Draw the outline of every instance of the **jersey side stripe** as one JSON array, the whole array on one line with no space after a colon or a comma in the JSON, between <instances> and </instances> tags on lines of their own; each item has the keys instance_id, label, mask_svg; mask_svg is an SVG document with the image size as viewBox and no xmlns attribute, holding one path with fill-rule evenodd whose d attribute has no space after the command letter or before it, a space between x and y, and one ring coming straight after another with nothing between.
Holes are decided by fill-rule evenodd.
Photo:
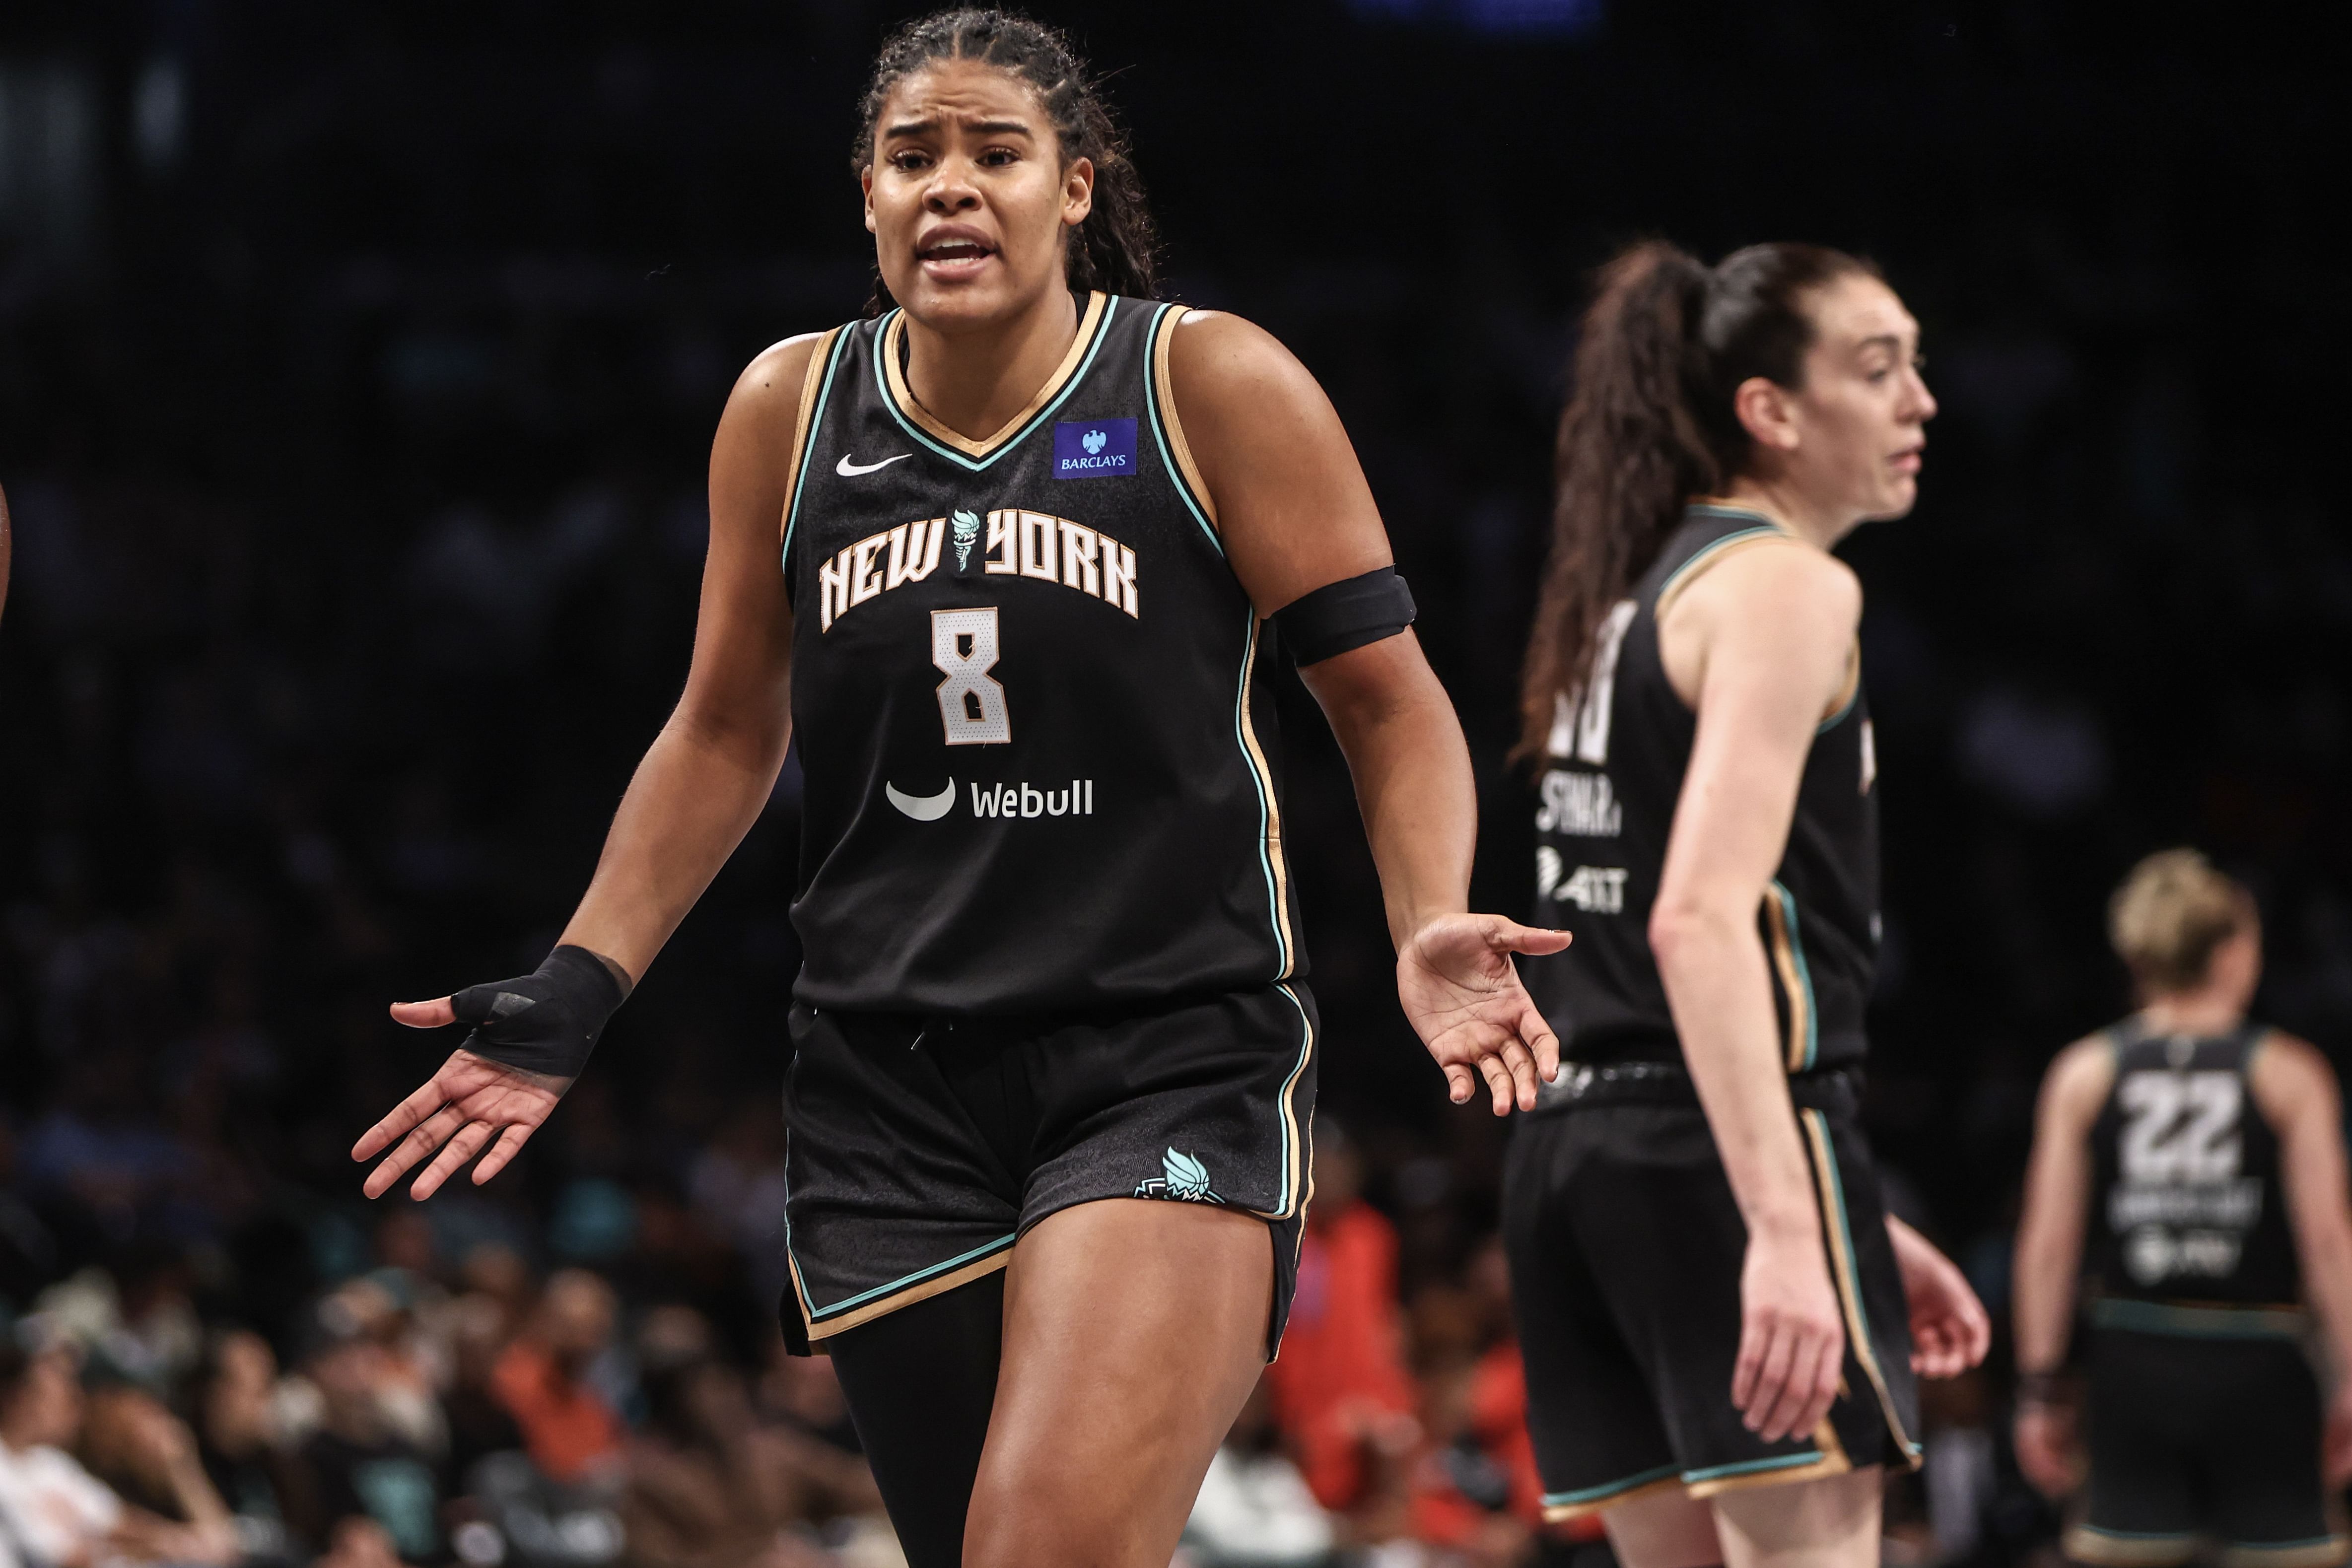
<instances>
[{"instance_id":1,"label":"jersey side stripe","mask_svg":"<svg viewBox=\"0 0 2352 1568\"><path fill-rule=\"evenodd\" d=\"M900 374L893 347L903 329L903 311L892 310L874 334L874 369L883 404L904 431L926 449L973 473L983 472L1018 446L1060 407L1084 381L1108 336L1119 302L1118 297L1095 293L1068 357L1057 371L1058 381L1050 379L1030 409L1014 417L1018 428L976 443L940 425L938 437L920 427L908 413L914 401Z\"/></svg>"},{"instance_id":2,"label":"jersey side stripe","mask_svg":"<svg viewBox=\"0 0 2352 1568\"><path fill-rule=\"evenodd\" d=\"M1247 612L1249 616L1235 707L1236 736L1242 746L1260 802L1261 817L1259 855L1269 894L1270 915L1281 960L1273 980L1287 979L1295 971L1296 964L1287 908L1288 892L1278 807L1270 770L1256 737L1250 712L1250 701L1260 623L1253 608Z\"/></svg>"},{"instance_id":3,"label":"jersey side stripe","mask_svg":"<svg viewBox=\"0 0 2352 1568\"><path fill-rule=\"evenodd\" d=\"M1785 886L1776 880L1769 883L1765 903L1771 938L1772 957L1789 1003L1788 1071L1794 1073L1814 1066L1818 1051L1818 1024L1810 972L1802 949L1795 901Z\"/></svg>"},{"instance_id":4,"label":"jersey side stripe","mask_svg":"<svg viewBox=\"0 0 2352 1568\"><path fill-rule=\"evenodd\" d=\"M1177 419L1166 352L1168 339L1183 313L1182 308L1162 304L1147 340L1148 371L1145 380L1147 410L1164 468L1205 537L1221 557L1224 554L1205 485L1202 483ZM1172 452L1169 432L1175 434Z\"/></svg>"},{"instance_id":5,"label":"jersey side stripe","mask_svg":"<svg viewBox=\"0 0 2352 1568\"><path fill-rule=\"evenodd\" d=\"M850 332L845 326L833 329L812 354L803 390L792 454L788 491L783 510L783 526L781 551L787 572L790 569L790 547L814 436Z\"/></svg>"}]
</instances>

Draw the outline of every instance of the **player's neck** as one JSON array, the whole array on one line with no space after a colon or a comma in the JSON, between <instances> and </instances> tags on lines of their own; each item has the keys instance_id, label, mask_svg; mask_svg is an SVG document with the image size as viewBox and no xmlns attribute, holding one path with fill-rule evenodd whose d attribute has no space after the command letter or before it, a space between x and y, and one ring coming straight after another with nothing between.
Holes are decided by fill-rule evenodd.
<instances>
[{"instance_id":1,"label":"player's neck","mask_svg":"<svg viewBox=\"0 0 2352 1568\"><path fill-rule=\"evenodd\" d=\"M967 437L982 441L993 435L1028 407L1069 352L1079 321L1077 298L1064 287L1048 288L1034 304L1003 320L975 325L949 333L928 328L910 315L906 319L908 350L908 385L916 399L932 417Z\"/></svg>"},{"instance_id":2,"label":"player's neck","mask_svg":"<svg viewBox=\"0 0 2352 1568\"><path fill-rule=\"evenodd\" d=\"M2213 988L2159 996L2150 999L2142 1009L2141 1019L2152 1034L2213 1038L2232 1032L2244 1019L2244 1001L2233 989Z\"/></svg>"},{"instance_id":3,"label":"player's neck","mask_svg":"<svg viewBox=\"0 0 2352 1568\"><path fill-rule=\"evenodd\" d=\"M1860 519L1823 507L1781 476L1735 476L1722 498L1729 504L1758 512L1783 528L1828 551L1856 526Z\"/></svg>"}]
</instances>

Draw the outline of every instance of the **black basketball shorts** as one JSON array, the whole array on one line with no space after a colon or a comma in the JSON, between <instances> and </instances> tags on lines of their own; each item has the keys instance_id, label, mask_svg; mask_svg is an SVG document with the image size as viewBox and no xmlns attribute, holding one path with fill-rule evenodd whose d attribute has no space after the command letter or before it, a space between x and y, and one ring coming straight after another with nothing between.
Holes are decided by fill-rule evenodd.
<instances>
[{"instance_id":1,"label":"black basketball shorts","mask_svg":"<svg viewBox=\"0 0 2352 1568\"><path fill-rule=\"evenodd\" d=\"M1317 1071L1318 1014L1305 987L1287 983L1245 992L1173 1000L1163 1009L1080 1019L946 1020L794 1007L790 1022L796 1052L786 1082L786 1242L793 1289L780 1313L789 1346L801 1354L829 1336L1006 1266L1017 1239L1045 1218L1071 1206L1109 1197L1207 1203L1253 1215L1269 1224L1276 1274L1266 1354L1276 1349L1295 1286L1299 1237L1308 1189L1309 1129Z\"/></svg>"},{"instance_id":2,"label":"black basketball shorts","mask_svg":"<svg viewBox=\"0 0 2352 1568\"><path fill-rule=\"evenodd\" d=\"M2094 1319L2106 1307L2163 1327L2156 1331L2103 1326L2091 1330L2088 1430L2090 1474L2084 1515L2064 1535L2065 1553L2076 1561L2121 1568L2162 1568L2213 1554L2231 1568L2329 1568L2352 1552L2321 1477L2323 1406L2319 1385L2296 1333L2301 1314L2275 1312L2179 1309L2142 1302L2095 1302Z\"/></svg>"},{"instance_id":3,"label":"black basketball shorts","mask_svg":"<svg viewBox=\"0 0 2352 1568\"><path fill-rule=\"evenodd\" d=\"M1916 1401L1905 1298L1869 1154L1853 1124L1854 1089L1843 1074L1809 1075L1791 1082L1848 1341L1839 1396L1816 1431L1769 1444L1744 1427L1730 1393L1741 1329L1740 1279L1748 1235L1711 1134L1685 1073L1670 1066L1595 1070L1563 1063L1562 1092L1516 1128L1506 1158L1503 1223L1528 1388L1530 1427L1549 1519L1565 1520L1666 1490L1700 1500L1748 1486L1798 1482L1880 1463L1908 1469L1918 1463Z\"/></svg>"}]
</instances>

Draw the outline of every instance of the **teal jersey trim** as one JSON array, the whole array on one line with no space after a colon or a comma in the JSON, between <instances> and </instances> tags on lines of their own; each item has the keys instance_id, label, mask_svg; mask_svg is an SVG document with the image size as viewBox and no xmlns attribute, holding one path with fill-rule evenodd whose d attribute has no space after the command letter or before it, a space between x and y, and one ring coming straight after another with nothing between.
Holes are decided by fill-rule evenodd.
<instances>
[{"instance_id":1,"label":"teal jersey trim","mask_svg":"<svg viewBox=\"0 0 2352 1568\"><path fill-rule=\"evenodd\" d=\"M1029 422L982 458L974 459L934 440L907 417L891 393L884 353L891 318L900 313L895 309L877 321L874 334L874 371L880 400L905 433L925 449L972 473L983 472L1014 449L1051 417L1085 381L1111 326L1120 301L1116 295L1106 295L1104 311L1084 358L1056 394Z\"/></svg>"},{"instance_id":2,"label":"teal jersey trim","mask_svg":"<svg viewBox=\"0 0 2352 1568\"><path fill-rule=\"evenodd\" d=\"M1677 582L1716 554L1742 540L1766 536L1787 538L1795 537L1786 530L1768 522L1727 535L1710 542L1678 567L1660 584L1656 598L1662 600L1670 592ZM1755 514L1729 512L1723 508L1696 507L1692 510L1707 512L1712 515L1751 516Z\"/></svg>"},{"instance_id":3,"label":"teal jersey trim","mask_svg":"<svg viewBox=\"0 0 2352 1568\"><path fill-rule=\"evenodd\" d=\"M2074 1527L2084 1533L2112 1539L2128 1541L2166 1542L2192 1539L2193 1531L2138 1531L2116 1530L2083 1522Z\"/></svg>"},{"instance_id":4,"label":"teal jersey trim","mask_svg":"<svg viewBox=\"0 0 2352 1568\"><path fill-rule=\"evenodd\" d=\"M2090 1301L2087 1312L2093 1326L2194 1338L2235 1339L2299 1339L2309 1330L2309 1316L2300 1309L2189 1306L2106 1296Z\"/></svg>"},{"instance_id":5,"label":"teal jersey trim","mask_svg":"<svg viewBox=\"0 0 2352 1568\"><path fill-rule=\"evenodd\" d=\"M1158 391L1159 326L1168 311L1182 308L1166 303L1157 308L1146 334L1144 380L1147 412L1163 469L1208 542L1221 558L1225 554L1214 527L1211 524L1200 499L1196 497L1171 454L1165 436Z\"/></svg>"},{"instance_id":6,"label":"teal jersey trim","mask_svg":"<svg viewBox=\"0 0 2352 1568\"><path fill-rule=\"evenodd\" d=\"M1302 1135L1292 1098L1296 1085L1311 1056L1315 1040L1314 1029L1298 997L1288 983L1278 983L1276 988L1299 1013L1302 1030L1301 1048L1297 1061L1285 1081L1278 1098L1278 1112L1282 1138L1282 1179L1276 1207L1270 1218L1288 1218L1298 1203L1291 1186L1292 1150ZM1311 1145L1303 1152L1300 1168L1305 1170L1311 1160ZM1305 1135L1311 1140L1311 1129Z\"/></svg>"},{"instance_id":7,"label":"teal jersey trim","mask_svg":"<svg viewBox=\"0 0 2352 1568\"><path fill-rule=\"evenodd\" d=\"M1776 879L1768 884L1780 904L1790 947L1792 964L1803 994L1806 1034L1801 1070L1809 1070L1816 1064L1818 1047L1818 1009L1801 935L1797 904L1790 891Z\"/></svg>"},{"instance_id":8,"label":"teal jersey trim","mask_svg":"<svg viewBox=\"0 0 2352 1568\"><path fill-rule=\"evenodd\" d=\"M1862 691L1861 682L1857 680L1854 694L1833 714L1820 723L1816 731L1817 735L1825 734L1851 716L1861 700Z\"/></svg>"},{"instance_id":9,"label":"teal jersey trim","mask_svg":"<svg viewBox=\"0 0 2352 1568\"><path fill-rule=\"evenodd\" d=\"M1681 1478L1685 1484L1698 1484L1713 1479L1748 1474L1769 1472L1819 1462L1825 1457L1819 1449L1810 1449L1800 1453L1682 1471Z\"/></svg>"},{"instance_id":10,"label":"teal jersey trim","mask_svg":"<svg viewBox=\"0 0 2352 1568\"><path fill-rule=\"evenodd\" d=\"M820 389L816 406L808 422L800 467L794 476L793 503L785 523L780 555L785 570L790 571L790 549L796 522L806 491L807 472L817 444L817 438L833 384L855 329L845 326L836 332Z\"/></svg>"},{"instance_id":11,"label":"teal jersey trim","mask_svg":"<svg viewBox=\"0 0 2352 1568\"><path fill-rule=\"evenodd\" d=\"M1541 1500L1544 1507L1575 1506L1598 1500L1663 1479L1681 1477L1678 1466L1669 1464L1615 1481L1591 1488L1544 1494Z\"/></svg>"},{"instance_id":12,"label":"teal jersey trim","mask_svg":"<svg viewBox=\"0 0 2352 1568\"><path fill-rule=\"evenodd\" d=\"M1008 1234L961 1254L881 1286L876 1287L825 1308L811 1310L811 1322L822 1321L879 1298L892 1294L962 1265L1009 1247L1017 1239L1016 1235Z\"/></svg>"},{"instance_id":13,"label":"teal jersey trim","mask_svg":"<svg viewBox=\"0 0 2352 1568\"><path fill-rule=\"evenodd\" d=\"M1270 926L1280 958L1273 979L1277 981L1293 972L1293 955L1284 932L1280 891L1272 867L1268 842L1273 809L1268 791L1272 780L1263 775L1251 753L1245 713L1260 625L1254 608L1247 610L1248 622L1237 687L1234 734L1257 795L1260 810L1257 852L1268 894Z\"/></svg>"}]
</instances>

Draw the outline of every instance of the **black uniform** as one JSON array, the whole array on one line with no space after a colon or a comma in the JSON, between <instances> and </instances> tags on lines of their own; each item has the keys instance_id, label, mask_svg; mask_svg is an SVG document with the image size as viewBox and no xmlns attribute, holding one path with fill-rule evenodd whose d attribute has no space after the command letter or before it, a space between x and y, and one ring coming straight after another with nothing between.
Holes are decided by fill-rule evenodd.
<instances>
[{"instance_id":1,"label":"black uniform","mask_svg":"<svg viewBox=\"0 0 2352 1568\"><path fill-rule=\"evenodd\" d=\"M1878 923L1874 763L1856 652L1846 689L1824 716L1805 766L1785 856L1758 913L1793 1101L1812 1168L1849 1344L1840 1397L1818 1430L1769 1445L1745 1428L1730 1397L1747 1232L1687 1072L1646 932L1696 725L1660 663L1657 618L1689 582L1738 549L1788 547L1786 533L1755 512L1700 504L1600 629L1591 676L1576 700L1560 700L1541 779L1535 921L1573 932L1569 950L1526 963L1528 987L1564 1042L1561 1078L1516 1134L1507 1160L1504 1219L1528 1378L1531 1429L1552 1517L1571 1517L1668 1487L1702 1499L1735 1488L1809 1479L1873 1464L1915 1465L1916 1400L1905 1302L1872 1163L1853 1121Z\"/></svg>"},{"instance_id":2,"label":"black uniform","mask_svg":"<svg viewBox=\"0 0 2352 1568\"><path fill-rule=\"evenodd\" d=\"M800 888L792 913L804 947L787 1092L788 1247L795 1291L784 1325L798 1348L1003 1267L1018 1235L1056 1209L1090 1199L1133 1196L1223 1204L1273 1222L1278 1281L1271 1346L1287 1304L1305 1189L1317 1037L1284 850L1272 706L1258 676L1260 622L1225 560L1213 511L1169 402L1166 352L1178 308L1098 294L1087 298L1071 352L1032 404L991 440L971 441L931 419L907 390L905 322L898 312L828 333L810 361L782 545L795 626L792 700L805 780Z\"/></svg>"},{"instance_id":3,"label":"black uniform","mask_svg":"<svg viewBox=\"0 0 2352 1568\"><path fill-rule=\"evenodd\" d=\"M2070 1555L2096 1564L2152 1565L2187 1562L2210 1539L2234 1563L2294 1568L2343 1563L2348 1545L2327 1504L2320 1469L2322 1417L2319 1388L2305 1354L2299 1265L2279 1183L2278 1140L2253 1101L2247 1073L2269 1030L2252 1024L2213 1040L2152 1033L2136 1018L2107 1030L2116 1080L2091 1134L2095 1173L2088 1235L2091 1478L2085 1512L2065 1539Z\"/></svg>"}]
</instances>

